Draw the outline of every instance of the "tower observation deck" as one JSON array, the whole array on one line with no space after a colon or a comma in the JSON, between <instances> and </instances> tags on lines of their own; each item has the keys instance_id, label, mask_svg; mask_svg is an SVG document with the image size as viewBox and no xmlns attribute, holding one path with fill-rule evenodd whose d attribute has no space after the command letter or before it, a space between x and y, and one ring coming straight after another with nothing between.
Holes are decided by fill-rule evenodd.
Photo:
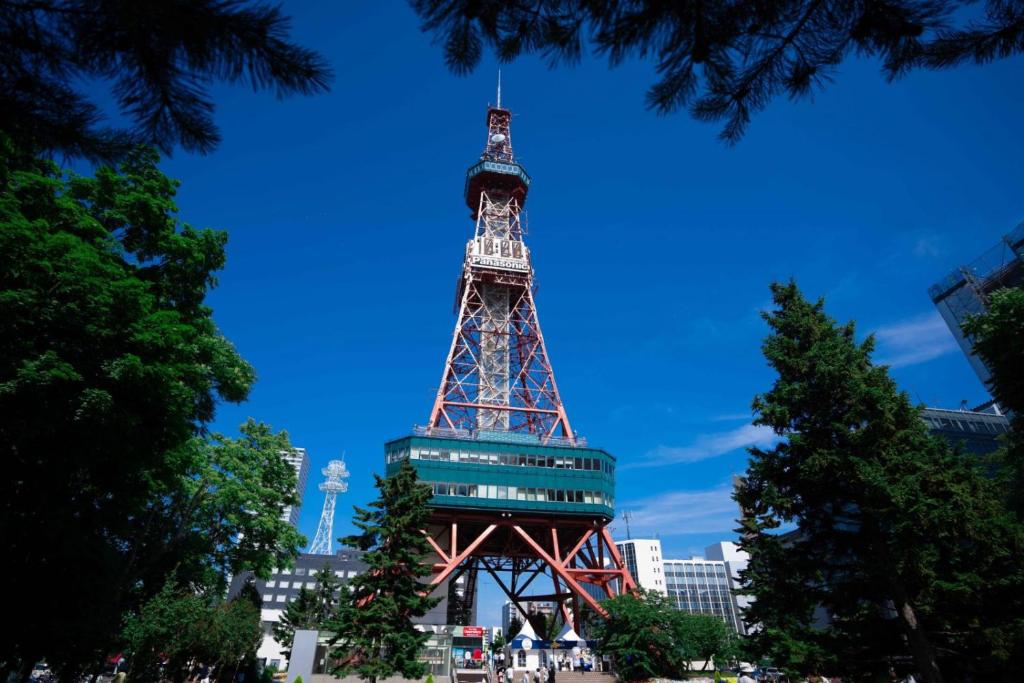
<instances>
[{"instance_id":1,"label":"tower observation deck","mask_svg":"<svg viewBox=\"0 0 1024 683\"><path fill-rule=\"evenodd\" d=\"M532 261L526 244L521 214L532 180L512 152L510 111L501 106L500 85L497 105L487 108L487 138L482 155L467 171L464 192L476 228L466 245L457 293L458 320L428 423L385 445L388 475L407 459L433 491L431 528L424 530L435 552L433 585L465 575L472 587L479 571L490 573L513 602L542 600L558 603L565 621L578 627L580 599L603 615L604 611L584 584L597 587L608 596L636 587L605 527L614 517L615 457L604 450L590 447L572 429L555 381L536 309ZM542 575L550 581L548 594L528 596L525 592Z\"/></svg>"}]
</instances>

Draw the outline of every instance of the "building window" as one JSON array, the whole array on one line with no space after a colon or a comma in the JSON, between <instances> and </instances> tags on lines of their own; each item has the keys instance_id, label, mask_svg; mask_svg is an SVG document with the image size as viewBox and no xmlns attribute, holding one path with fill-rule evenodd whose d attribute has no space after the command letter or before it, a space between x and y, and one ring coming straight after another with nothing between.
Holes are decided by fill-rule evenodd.
<instances>
[{"instance_id":1,"label":"building window","mask_svg":"<svg viewBox=\"0 0 1024 683\"><path fill-rule=\"evenodd\" d=\"M276 580L270 580L266 582L266 587L269 588L274 588L276 584Z\"/></svg>"},{"instance_id":2,"label":"building window","mask_svg":"<svg viewBox=\"0 0 1024 683\"><path fill-rule=\"evenodd\" d=\"M276 602L285 602L287 596L284 594L278 594L276 597Z\"/></svg>"}]
</instances>

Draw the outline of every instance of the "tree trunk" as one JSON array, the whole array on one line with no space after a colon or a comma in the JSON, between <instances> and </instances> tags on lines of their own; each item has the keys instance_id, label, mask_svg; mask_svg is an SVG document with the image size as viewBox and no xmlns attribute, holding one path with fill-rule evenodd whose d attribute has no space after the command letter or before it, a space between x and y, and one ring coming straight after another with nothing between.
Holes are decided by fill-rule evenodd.
<instances>
[{"instance_id":1,"label":"tree trunk","mask_svg":"<svg viewBox=\"0 0 1024 683\"><path fill-rule=\"evenodd\" d=\"M894 603L904 627L910 649L916 665L925 683L944 683L944 678L939 667L936 653L927 635L917 620L916 613L903 588L898 582L893 582Z\"/></svg>"}]
</instances>

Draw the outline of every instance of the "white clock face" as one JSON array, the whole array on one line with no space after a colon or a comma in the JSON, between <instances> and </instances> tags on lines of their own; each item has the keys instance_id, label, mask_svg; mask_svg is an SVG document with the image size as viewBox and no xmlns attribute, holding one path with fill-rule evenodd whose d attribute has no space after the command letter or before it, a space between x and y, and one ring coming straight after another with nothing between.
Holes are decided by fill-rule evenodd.
<instances>
[{"instance_id":1,"label":"white clock face","mask_svg":"<svg viewBox=\"0 0 1024 683\"><path fill-rule=\"evenodd\" d=\"M522 649L525 650L531 650L533 646L532 640L531 640L527 638L522 641Z\"/></svg>"},{"instance_id":2,"label":"white clock face","mask_svg":"<svg viewBox=\"0 0 1024 683\"><path fill-rule=\"evenodd\" d=\"M493 144L499 144L503 143L506 139L506 135L499 133L495 133L497 134L492 135L490 139Z\"/></svg>"}]
</instances>

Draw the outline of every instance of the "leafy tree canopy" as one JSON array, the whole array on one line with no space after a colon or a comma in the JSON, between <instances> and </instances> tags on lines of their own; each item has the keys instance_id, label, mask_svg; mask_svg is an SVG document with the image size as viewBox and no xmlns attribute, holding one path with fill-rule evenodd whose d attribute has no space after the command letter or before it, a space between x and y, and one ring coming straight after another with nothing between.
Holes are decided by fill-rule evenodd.
<instances>
[{"instance_id":1,"label":"leafy tree canopy","mask_svg":"<svg viewBox=\"0 0 1024 683\"><path fill-rule=\"evenodd\" d=\"M425 594L424 579L431 574L431 568L423 562L430 554L430 547L422 533L429 516L428 503L432 495L431 488L419 482L416 471L406 459L395 473L385 479L376 475L376 486L380 493L369 509L356 507L354 522L361 533L341 539L345 545L365 551L362 557L368 569L349 581L349 590L327 628L333 632L331 655L340 662L331 672L337 676L354 673L369 681L398 674L406 678L415 679L422 677L427 669L417 656L430 635L415 628L411 619L424 616L439 600Z\"/></svg>"},{"instance_id":2,"label":"leafy tree canopy","mask_svg":"<svg viewBox=\"0 0 1024 683\"><path fill-rule=\"evenodd\" d=\"M1022 536L1002 507L997 484L984 476L977 462L930 435L905 393L899 392L884 366L872 364L873 338L857 342L853 322L841 326L825 314L823 301L808 302L793 283L772 285L775 308L764 316L771 330L763 345L764 356L779 375L770 391L754 399L755 423L771 427L781 439L772 449L752 448L747 478L736 496L744 512L741 545L751 556L742 578L755 601L745 614L748 623L761 625L752 638L755 650L806 675L822 665L846 676L885 675L891 662L913 657L914 667L924 681L962 680L1008 664L1005 645L1020 633L1019 598L1012 591L1024 578L1014 560L1024 549ZM777 532L784 523L797 529L784 535Z\"/></svg>"},{"instance_id":3,"label":"leafy tree canopy","mask_svg":"<svg viewBox=\"0 0 1024 683\"><path fill-rule=\"evenodd\" d=\"M171 578L161 590L144 604L139 612L129 616L124 627L124 637L129 657L128 679L134 681L147 682L159 679L163 662L166 677L179 681L184 679L189 664L200 662L218 669L229 668L234 672L244 659L254 655L262 637L259 606L243 597L230 601L225 601L186 589Z\"/></svg>"},{"instance_id":4,"label":"leafy tree canopy","mask_svg":"<svg viewBox=\"0 0 1024 683\"><path fill-rule=\"evenodd\" d=\"M491 46L500 61L508 62L523 54L538 53L553 65L578 62L588 42L614 66L634 57L653 60L660 78L647 92L647 104L663 114L687 108L698 121L725 121L720 137L731 143L738 142L753 115L778 96L807 97L830 82L843 60L852 55L877 57L889 80L916 68L947 68L966 62L984 63L1024 52L1024 3L986 0L983 12L973 11L969 0L879 0L872 2L827 2L819 0L790 0L752 3L740 0L663 2L614 0L410 0L425 29L442 42L446 64L457 73L467 73L479 63L485 46Z\"/></svg>"},{"instance_id":5,"label":"leafy tree canopy","mask_svg":"<svg viewBox=\"0 0 1024 683\"><path fill-rule=\"evenodd\" d=\"M221 138L213 120L214 104L207 88L212 81L242 82L256 89L273 89L279 97L294 93L309 94L325 91L332 74L321 55L289 41L289 21L276 6L242 0L13 0L0 4L0 119L9 134L35 147L72 156L108 159L136 143L155 145L168 153L178 144L188 151L210 152ZM83 81L108 84L121 113L132 123L128 129L101 128L101 109L79 84Z\"/></svg>"},{"instance_id":6,"label":"leafy tree canopy","mask_svg":"<svg viewBox=\"0 0 1024 683\"><path fill-rule=\"evenodd\" d=\"M679 619L681 615L668 601L666 597L657 592L643 590L639 595L625 594L603 601L602 605L609 614L595 625L594 634L600 645L601 652L614 658L616 671L623 680L634 681L658 677L675 678L679 672L686 670L688 663L686 650L679 638L682 631Z\"/></svg>"},{"instance_id":7,"label":"leafy tree canopy","mask_svg":"<svg viewBox=\"0 0 1024 683\"><path fill-rule=\"evenodd\" d=\"M116 167L101 167L92 178L65 173L0 136L0 360L0 449L5 465L0 510L0 531L8 550L7 576L20 589L11 594L11 610L31 615L0 647L0 662L34 662L43 657L69 679L110 652L125 615L162 588L173 568L181 583L193 589L222 586L227 573L245 567L264 573L287 562L303 539L278 519L282 507L295 501L295 475L278 454L289 446L287 436L250 421L239 440L204 434L218 400L242 401L254 380L253 370L219 332L203 299L224 263L225 233L179 224L174 199L178 183L159 173L155 151L135 150Z\"/></svg>"}]
</instances>

